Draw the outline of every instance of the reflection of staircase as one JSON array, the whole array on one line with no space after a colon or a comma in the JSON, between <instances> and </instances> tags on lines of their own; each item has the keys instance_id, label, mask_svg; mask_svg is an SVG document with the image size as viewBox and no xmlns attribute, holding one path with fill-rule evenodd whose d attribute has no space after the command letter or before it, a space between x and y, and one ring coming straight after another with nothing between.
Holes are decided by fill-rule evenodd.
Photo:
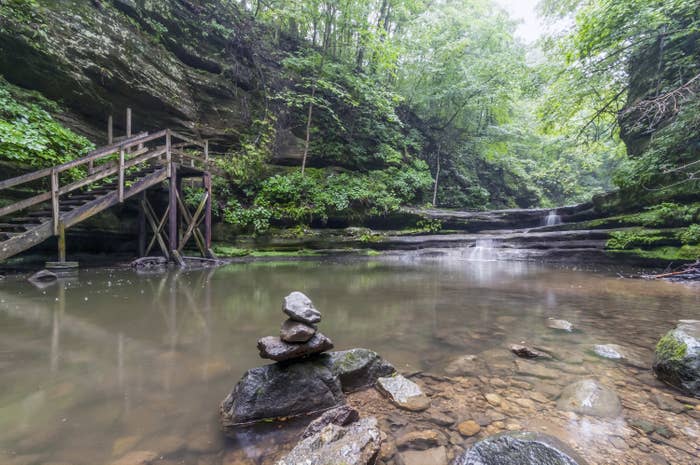
<instances>
[{"instance_id":1,"label":"reflection of staircase","mask_svg":"<svg viewBox=\"0 0 700 465\"><path fill-rule=\"evenodd\" d=\"M95 150L86 156L67 163L38 171L0 182L0 191L21 185L34 186L50 185L50 190L10 204L0 208L0 260L4 260L30 248L55 235L59 235L59 259L65 259L65 230L92 216L168 179L173 180L180 169L189 175L209 176L205 170L208 163L208 144L188 139L167 129L151 135L144 134L125 139L117 144ZM65 184L60 183L62 173L71 180ZM184 152L193 147L202 153ZM177 241L170 241L171 248L177 249ZM172 144L172 139L184 141L178 144ZM177 213L177 207L172 209Z\"/></svg>"}]
</instances>

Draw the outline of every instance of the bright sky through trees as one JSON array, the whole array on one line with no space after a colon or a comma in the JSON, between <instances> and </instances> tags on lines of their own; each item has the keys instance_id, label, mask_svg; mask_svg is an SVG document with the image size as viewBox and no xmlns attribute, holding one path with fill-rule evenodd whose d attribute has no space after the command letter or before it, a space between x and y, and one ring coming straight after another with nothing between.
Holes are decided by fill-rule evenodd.
<instances>
[{"instance_id":1,"label":"bright sky through trees","mask_svg":"<svg viewBox=\"0 0 700 465\"><path fill-rule=\"evenodd\" d=\"M536 7L539 0L496 0L496 3L505 9L512 18L520 22L515 34L527 43L531 43L538 39L544 32L544 28L541 23L541 19L537 16Z\"/></svg>"}]
</instances>

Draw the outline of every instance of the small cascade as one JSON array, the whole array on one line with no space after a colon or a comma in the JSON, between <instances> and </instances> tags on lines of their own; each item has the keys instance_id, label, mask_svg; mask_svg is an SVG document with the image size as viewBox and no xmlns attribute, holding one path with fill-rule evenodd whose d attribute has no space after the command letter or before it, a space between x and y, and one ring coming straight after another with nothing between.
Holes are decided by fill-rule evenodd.
<instances>
[{"instance_id":1,"label":"small cascade","mask_svg":"<svg viewBox=\"0 0 700 465\"><path fill-rule=\"evenodd\" d=\"M478 239L475 244L476 245L468 250L466 258L471 261L495 261L498 257L496 250L496 242L492 239Z\"/></svg>"},{"instance_id":2,"label":"small cascade","mask_svg":"<svg viewBox=\"0 0 700 465\"><path fill-rule=\"evenodd\" d=\"M556 210L551 210L545 218L544 221L544 225L547 226L552 226L557 225L562 223L561 216L557 214Z\"/></svg>"}]
</instances>

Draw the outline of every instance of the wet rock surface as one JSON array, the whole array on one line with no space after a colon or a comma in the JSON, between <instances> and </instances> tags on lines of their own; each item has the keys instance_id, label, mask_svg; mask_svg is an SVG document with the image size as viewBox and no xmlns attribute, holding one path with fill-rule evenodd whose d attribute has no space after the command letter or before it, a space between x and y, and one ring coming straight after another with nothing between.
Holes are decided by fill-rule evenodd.
<instances>
[{"instance_id":1,"label":"wet rock surface","mask_svg":"<svg viewBox=\"0 0 700 465\"><path fill-rule=\"evenodd\" d=\"M322 353L333 348L333 344L331 340L320 332L316 332L311 339L303 343L291 343L283 341L278 337L272 336L267 336L259 339L257 345L261 358L270 359L276 361L284 361L309 356L309 355Z\"/></svg>"},{"instance_id":2,"label":"wet rock surface","mask_svg":"<svg viewBox=\"0 0 700 465\"><path fill-rule=\"evenodd\" d=\"M347 465L369 465L374 464L379 453L382 441L376 418L371 417L362 419L347 426L341 426L334 424L327 425L317 433L303 439L283 458L276 465L336 465L340 464Z\"/></svg>"},{"instance_id":3,"label":"wet rock surface","mask_svg":"<svg viewBox=\"0 0 700 465\"><path fill-rule=\"evenodd\" d=\"M379 378L377 381L377 388L390 399L390 401L399 407L407 410L416 411L426 410L430 405L430 401L417 384L401 375L398 374L394 376Z\"/></svg>"},{"instance_id":4,"label":"wet rock surface","mask_svg":"<svg viewBox=\"0 0 700 465\"><path fill-rule=\"evenodd\" d=\"M621 411L621 406L620 401L616 393L611 389L602 385L597 381L593 379L585 379L571 384L565 387L557 401L557 405L560 409L593 416L602 417L615 417L619 415Z\"/></svg>"},{"instance_id":5,"label":"wet rock surface","mask_svg":"<svg viewBox=\"0 0 700 465\"><path fill-rule=\"evenodd\" d=\"M505 433L493 436L478 442L474 446L455 461L455 465L587 465L585 461L574 451L559 440L557 438L539 433L523 432L516 433Z\"/></svg>"},{"instance_id":6,"label":"wet rock surface","mask_svg":"<svg viewBox=\"0 0 700 465\"><path fill-rule=\"evenodd\" d=\"M315 412L334 407L345 402L339 380L328 367L318 360L310 360L302 363L281 364L277 363L251 369L241 379L220 406L221 422L226 427L243 423Z\"/></svg>"},{"instance_id":7,"label":"wet rock surface","mask_svg":"<svg viewBox=\"0 0 700 465\"><path fill-rule=\"evenodd\" d=\"M596 355L602 358L620 362L643 369L646 369L649 365L649 363L644 362L642 356L627 348L617 344L597 344L592 347L592 352Z\"/></svg>"},{"instance_id":8,"label":"wet rock surface","mask_svg":"<svg viewBox=\"0 0 700 465\"><path fill-rule=\"evenodd\" d=\"M314 306L310 298L301 292L295 291L284 297L283 312L288 315L290 319L311 325L321 322L321 314Z\"/></svg>"},{"instance_id":9,"label":"wet rock surface","mask_svg":"<svg viewBox=\"0 0 700 465\"><path fill-rule=\"evenodd\" d=\"M546 324L548 328L567 332L571 332L575 329L572 323L566 320L552 318L548 318Z\"/></svg>"},{"instance_id":10,"label":"wet rock surface","mask_svg":"<svg viewBox=\"0 0 700 465\"><path fill-rule=\"evenodd\" d=\"M351 391L368 387L373 386L379 378L391 375L396 372L395 368L387 361L381 357L376 352L362 348L355 348L349 350L332 352L327 354L324 359L330 369L339 379L342 387L344 391Z\"/></svg>"},{"instance_id":11,"label":"wet rock surface","mask_svg":"<svg viewBox=\"0 0 700 465\"><path fill-rule=\"evenodd\" d=\"M312 436L318 433L329 424L340 426L346 426L357 421L359 418L359 412L355 409L347 405L343 405L327 411L318 418L312 421L305 430L302 437L305 438Z\"/></svg>"},{"instance_id":12,"label":"wet rock surface","mask_svg":"<svg viewBox=\"0 0 700 465\"><path fill-rule=\"evenodd\" d=\"M700 320L681 320L675 328L664 335L657 344L654 356L653 371L658 379L677 388L685 393L700 398Z\"/></svg>"},{"instance_id":13,"label":"wet rock surface","mask_svg":"<svg viewBox=\"0 0 700 465\"><path fill-rule=\"evenodd\" d=\"M309 325L290 319L283 321L280 331L280 339L285 342L306 342L310 340L316 332L317 328L314 326Z\"/></svg>"}]
</instances>

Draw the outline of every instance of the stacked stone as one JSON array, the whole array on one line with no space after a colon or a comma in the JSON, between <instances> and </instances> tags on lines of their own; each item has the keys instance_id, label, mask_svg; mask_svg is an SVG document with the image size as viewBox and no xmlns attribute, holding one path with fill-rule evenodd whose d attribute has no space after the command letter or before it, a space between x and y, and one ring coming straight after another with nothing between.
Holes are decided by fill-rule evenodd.
<instances>
[{"instance_id":1,"label":"stacked stone","mask_svg":"<svg viewBox=\"0 0 700 465\"><path fill-rule=\"evenodd\" d=\"M285 297L282 310L289 318L281 324L280 336L267 336L259 339L257 345L261 357L277 361L286 361L324 352L333 348L333 343L329 338L317 331L317 325L321 320L321 314L314 306L311 300L303 293L295 291Z\"/></svg>"}]
</instances>

